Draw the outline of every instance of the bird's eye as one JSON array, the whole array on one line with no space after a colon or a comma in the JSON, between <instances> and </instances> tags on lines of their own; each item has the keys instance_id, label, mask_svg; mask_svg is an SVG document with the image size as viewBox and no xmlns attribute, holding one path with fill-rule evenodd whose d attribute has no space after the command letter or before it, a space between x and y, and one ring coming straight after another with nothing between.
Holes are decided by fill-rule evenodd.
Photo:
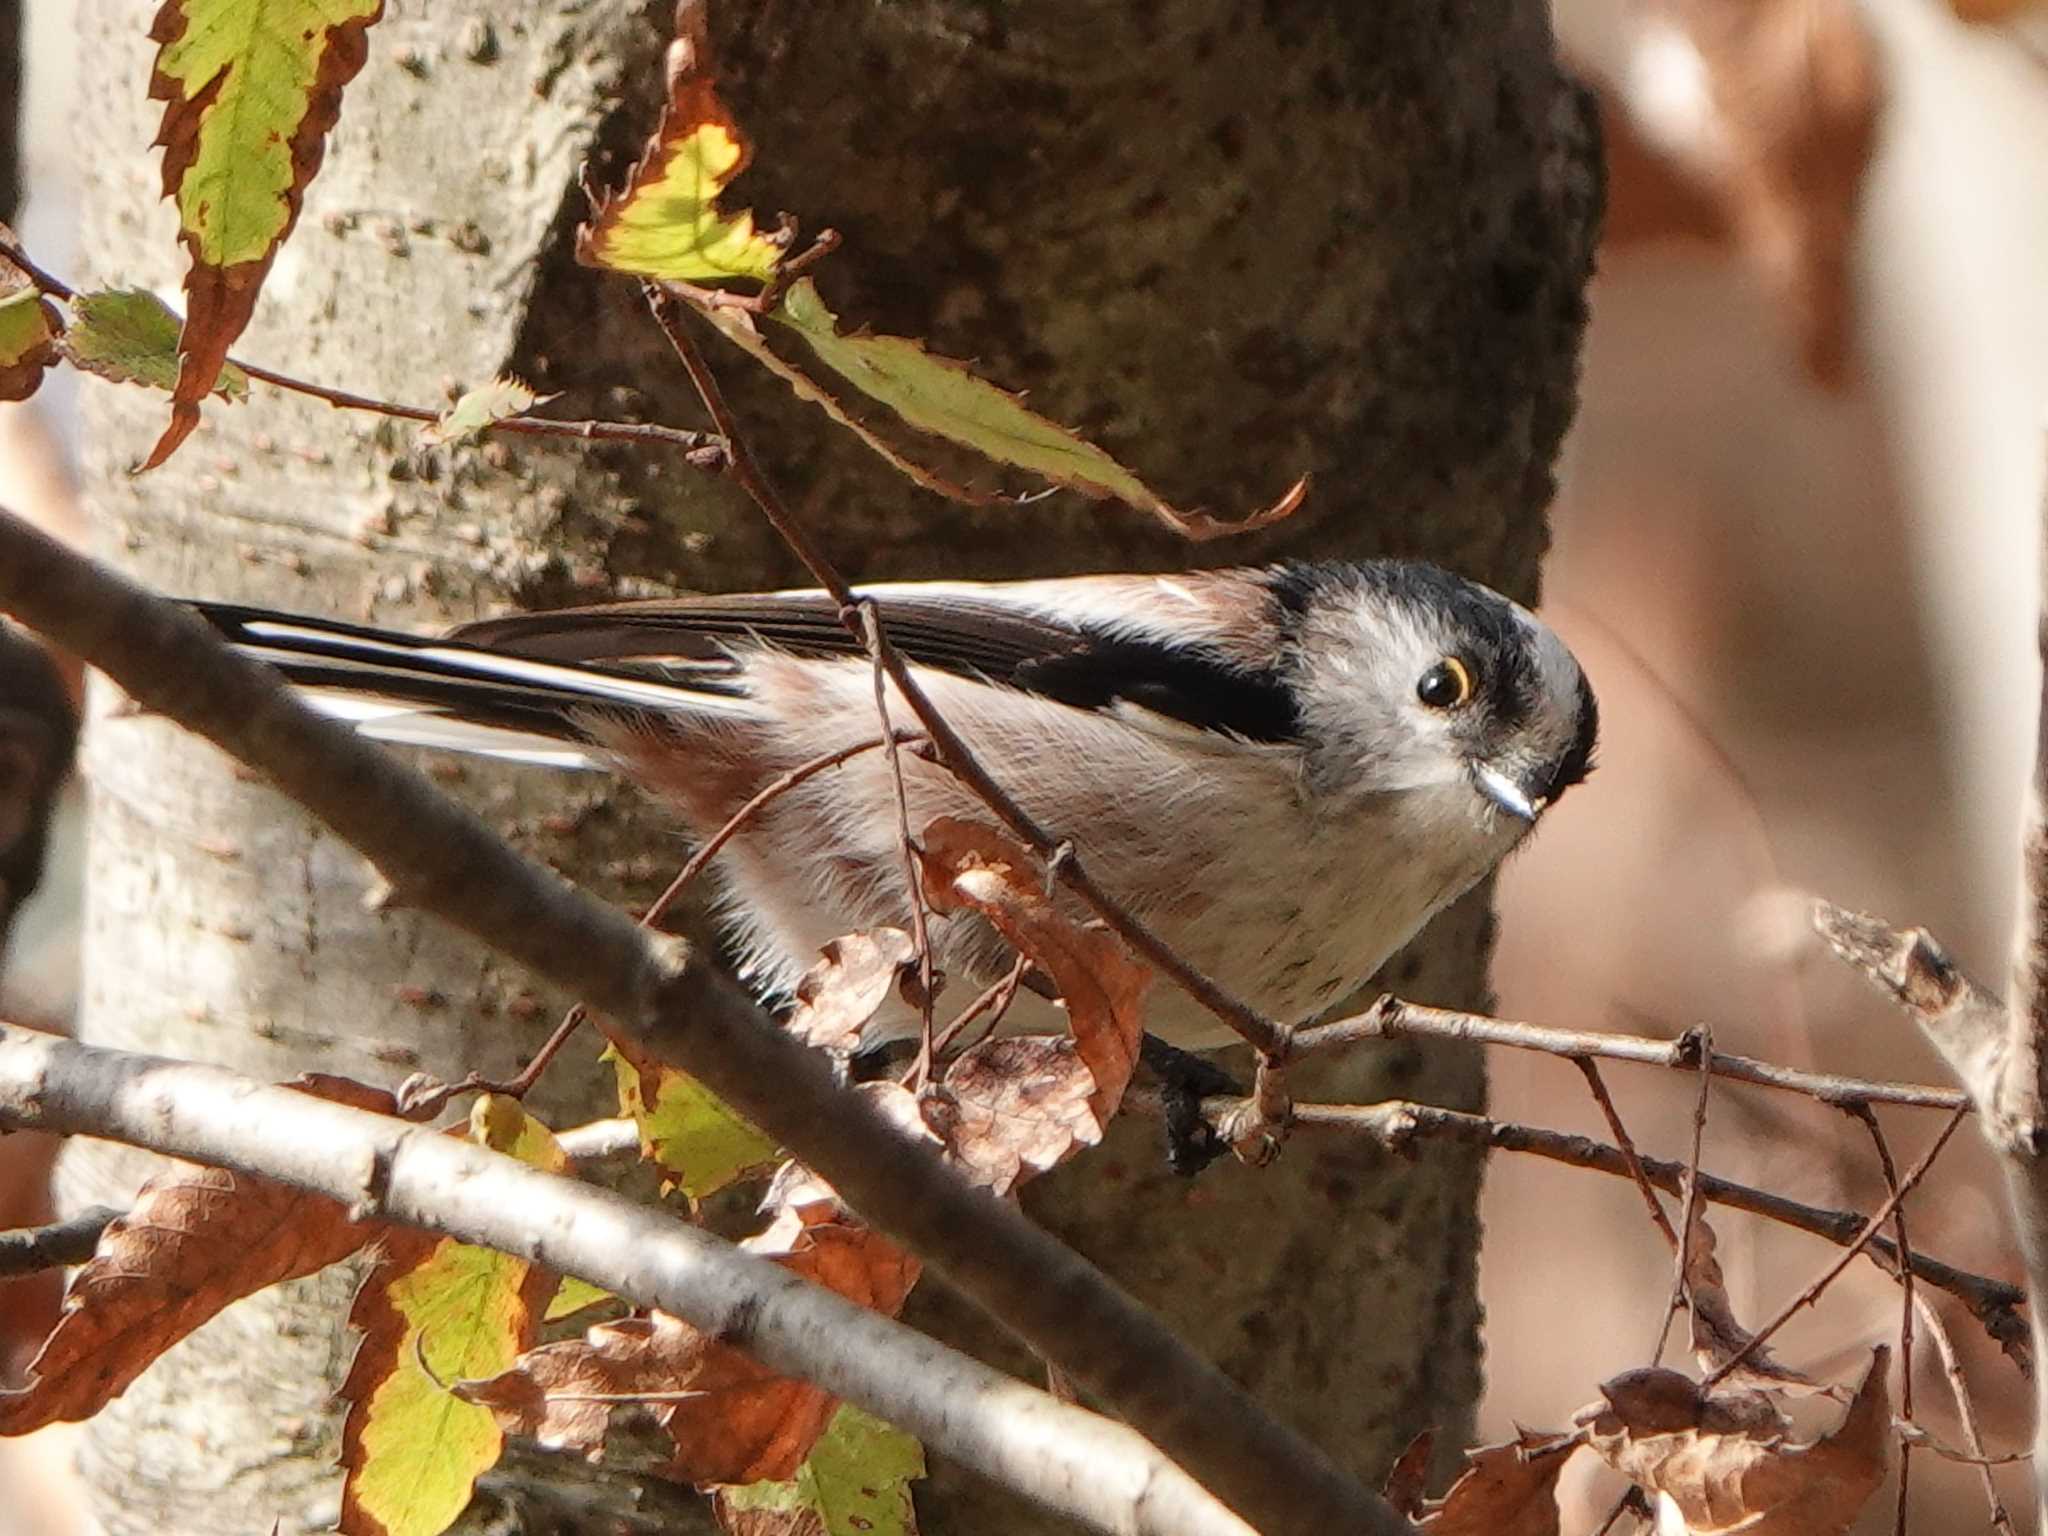
<instances>
[{"instance_id":1,"label":"bird's eye","mask_svg":"<svg viewBox=\"0 0 2048 1536\"><path fill-rule=\"evenodd\" d=\"M1446 657L1424 673L1417 685L1417 696L1423 704L1433 709L1450 710L1461 707L1471 700L1475 687L1472 673L1463 661L1455 657Z\"/></svg>"}]
</instances>

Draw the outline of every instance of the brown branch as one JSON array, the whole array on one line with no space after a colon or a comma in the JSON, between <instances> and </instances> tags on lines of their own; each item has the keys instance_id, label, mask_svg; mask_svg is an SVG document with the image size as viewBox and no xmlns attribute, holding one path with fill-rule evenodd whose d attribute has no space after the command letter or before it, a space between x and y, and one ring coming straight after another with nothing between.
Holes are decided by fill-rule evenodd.
<instances>
[{"instance_id":1,"label":"brown branch","mask_svg":"<svg viewBox=\"0 0 2048 1536\"><path fill-rule=\"evenodd\" d=\"M1617 1177L1632 1177L1621 1149L1586 1137L1408 1101L1390 1101L1371 1105L1296 1104L1292 1118L1297 1127L1319 1127L1368 1136L1391 1152L1407 1152L1417 1139L1437 1139L1531 1155ZM1911 1255L1912 1272L1923 1282L1958 1297L2008 1353L2025 1367L2025 1325L2017 1313L2027 1300L2027 1292L2001 1280L1968 1272L1918 1252ZM1865 1222L1854 1212L1813 1206L1703 1172L1698 1181L1700 1196L1711 1203L1748 1212L1841 1245L1857 1243ZM1652 1186L1682 1198L1687 1170L1683 1164L1644 1157L1640 1165ZM1899 1273L1899 1252L1890 1240L1878 1235L1864 1244L1863 1252L1888 1273ZM1211 1101L1204 1101L1204 1116L1211 1112Z\"/></svg>"},{"instance_id":2,"label":"brown branch","mask_svg":"<svg viewBox=\"0 0 2048 1536\"><path fill-rule=\"evenodd\" d=\"M2000 1495L1987 1458L1975 1408L1959 1358L1948 1332L1937 1311L1924 1294L1916 1294L1915 1299L1921 1320L1937 1350L1953 1395L1967 1450L1976 1461L1987 1502L1989 1524L2005 1536L2016 1536L2009 1514Z\"/></svg>"},{"instance_id":3,"label":"brown branch","mask_svg":"<svg viewBox=\"0 0 2048 1536\"><path fill-rule=\"evenodd\" d=\"M561 421L517 415L493 421L480 430L530 436L627 443L681 450L687 459L705 469L723 465L724 445L712 434L654 424L593 420ZM255 379L287 392L315 399L333 407L429 424L439 421L446 412L383 400L307 381L231 356L225 362ZM33 262L19 246L0 237L0 258L18 269L40 293L71 303L78 297L75 289Z\"/></svg>"},{"instance_id":4,"label":"brown branch","mask_svg":"<svg viewBox=\"0 0 2048 1536\"><path fill-rule=\"evenodd\" d=\"M115 1207L94 1206L66 1219L36 1227L0 1232L0 1280L23 1277L52 1269L82 1264L94 1254L99 1238L109 1224L124 1213Z\"/></svg>"},{"instance_id":5,"label":"brown branch","mask_svg":"<svg viewBox=\"0 0 2048 1536\"><path fill-rule=\"evenodd\" d=\"M1900 1273L1902 1308L1899 1333L1900 1390L1898 1416L1909 1423L1913 1420L1913 1319L1918 1298L1910 1265L1911 1251L1903 1205L1895 1200L1892 1221L1897 1248L1905 1260ZM1862 1124L1871 1136L1887 1191L1895 1197L1902 1193L1897 1168L1882 1128L1872 1107L1861 1103L1845 1111ZM1910 1443L1902 1439L1897 1499L1895 1509L1895 1536L1906 1536L1906 1521L1910 1486Z\"/></svg>"},{"instance_id":6,"label":"brown branch","mask_svg":"<svg viewBox=\"0 0 2048 1536\"><path fill-rule=\"evenodd\" d=\"M820 1174L878 1228L918 1253L1025 1342L1056 1362L1268 1536L1339 1529L1391 1533L1404 1529L1395 1515L1296 1432L1282 1425L1087 1261L897 1132L864 1098L841 1092L827 1063L776 1028L728 977L515 852L482 823L392 756L296 701L270 671L230 651L196 616L70 550L11 515L0 514L0 607L102 670L143 707L195 732L263 774L363 854L409 908L438 916L603 1012L651 1056L689 1073Z\"/></svg>"},{"instance_id":7,"label":"brown branch","mask_svg":"<svg viewBox=\"0 0 2048 1536\"><path fill-rule=\"evenodd\" d=\"M1266 1056L1279 1058L1287 1053L1288 1027L1259 1013L1188 962L1141 919L1096 883L1070 845L1041 826L987 771L950 723L940 714L883 632L879 641L881 661L895 687L930 736L940 761L1020 839L1055 868L1058 878L1134 950ZM859 615L859 598L802 524L792 516L753 455L715 377L689 333L676 299L650 282L642 285L652 314L688 372L727 448L728 471L820 586L840 605L841 619L856 639L865 640Z\"/></svg>"},{"instance_id":8,"label":"brown branch","mask_svg":"<svg viewBox=\"0 0 2048 1536\"><path fill-rule=\"evenodd\" d=\"M1653 1357L1653 1363L1660 1363L1668 1338L1670 1324L1682 1307L1688 1309L1690 1337L1698 1338L1697 1316L1688 1279L1700 1192L1700 1167L1713 1073L1710 1066L1713 1055L1710 1035L1704 1030L1688 1031L1683 1041L1692 1046L1698 1065L1698 1089L1693 1112L1689 1159L1682 1187L1678 1250L1674 1257L1673 1286Z\"/></svg>"},{"instance_id":9,"label":"brown branch","mask_svg":"<svg viewBox=\"0 0 2048 1536\"><path fill-rule=\"evenodd\" d=\"M1747 1341L1742 1347L1703 1378L1702 1389L1710 1388L1734 1371L1803 1308L1812 1305L1892 1216L1897 1212L1907 1194L1919 1183L1968 1113L1958 1108L1925 1153L1894 1186L1887 1200L1870 1216L1847 1249ZM1902 1253L1901 1273L1909 1273L1910 1255Z\"/></svg>"},{"instance_id":10,"label":"brown branch","mask_svg":"<svg viewBox=\"0 0 2048 1536\"><path fill-rule=\"evenodd\" d=\"M1572 1059L1585 1078L1596 1103L1602 1112L1626 1165L1628 1173L1637 1186L1646 1204L1650 1218L1674 1253L1681 1251L1681 1242L1649 1181L1634 1143L1620 1117L1596 1064L1588 1058L1578 1057Z\"/></svg>"},{"instance_id":11,"label":"brown branch","mask_svg":"<svg viewBox=\"0 0 2048 1536\"><path fill-rule=\"evenodd\" d=\"M916 962L921 1026L915 1081L921 1086L930 1074L933 1050L933 1018L936 984L929 927L929 915L919 863L919 853L911 828L908 795L900 752L889 710L879 614L871 601L858 604L863 641L871 658L873 697L887 757L896 816L899 854L911 922L911 934Z\"/></svg>"},{"instance_id":12,"label":"brown branch","mask_svg":"<svg viewBox=\"0 0 2048 1536\"><path fill-rule=\"evenodd\" d=\"M1565 1030L1420 1005L1385 995L1359 1015L1294 1032L1293 1055L1366 1041L1405 1038L1450 1039L1536 1051L1568 1058L1590 1057L1689 1071L1699 1068L1700 1041L1691 1032L1673 1039ZM1862 1079L1812 1072L1710 1049L1706 1051L1707 1068L1714 1076L1801 1094L1835 1106L1859 1101L1951 1110L1970 1107L1968 1094L1924 1085Z\"/></svg>"}]
</instances>

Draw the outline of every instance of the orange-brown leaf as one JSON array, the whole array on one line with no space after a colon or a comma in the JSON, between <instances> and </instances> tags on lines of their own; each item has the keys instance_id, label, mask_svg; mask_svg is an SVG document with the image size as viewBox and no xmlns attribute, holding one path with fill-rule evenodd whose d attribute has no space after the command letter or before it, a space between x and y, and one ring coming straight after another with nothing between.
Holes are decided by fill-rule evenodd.
<instances>
[{"instance_id":1,"label":"orange-brown leaf","mask_svg":"<svg viewBox=\"0 0 2048 1536\"><path fill-rule=\"evenodd\" d=\"M1442 1500L1432 1503L1418 1524L1430 1536L1556 1536L1561 1526L1554 1485L1578 1439L1524 1431L1514 1441L1466 1451L1467 1467Z\"/></svg>"},{"instance_id":2,"label":"orange-brown leaf","mask_svg":"<svg viewBox=\"0 0 2048 1536\"><path fill-rule=\"evenodd\" d=\"M146 1183L128 1212L106 1228L95 1256L75 1276L58 1323L32 1364L29 1386L0 1396L0 1434L18 1435L46 1423L88 1418L128 1387L156 1358L234 1301L274 1283L309 1275L350 1255L386 1230L380 1224L351 1222L341 1203L257 1176L185 1166ZM292 1085L317 1096L383 1112L393 1107L389 1094L340 1078L308 1077Z\"/></svg>"},{"instance_id":3,"label":"orange-brown leaf","mask_svg":"<svg viewBox=\"0 0 2048 1536\"><path fill-rule=\"evenodd\" d=\"M1717 1237L1705 1217L1704 1202L1694 1201L1690 1235L1686 1252L1686 1287L1691 1300L1691 1344L1703 1370L1711 1372L1740 1354L1753 1335L1737 1320L1717 1257ZM1801 1392L1821 1392L1829 1390L1813 1379L1780 1363L1767 1348L1759 1346L1743 1357L1742 1363L1727 1379L1730 1386Z\"/></svg>"},{"instance_id":4,"label":"orange-brown leaf","mask_svg":"<svg viewBox=\"0 0 2048 1536\"><path fill-rule=\"evenodd\" d=\"M1142 1027L1142 1000L1151 973L1108 931L1082 925L1061 911L1046 894L1043 871L1031 854L991 827L942 816L925 827L921 840L923 879L928 898L941 913L968 907L986 917L1008 942L1051 978L1067 1008L1076 1053L1095 1079L1088 1104L1102 1124L1113 1115L1135 1066Z\"/></svg>"},{"instance_id":5,"label":"orange-brown leaf","mask_svg":"<svg viewBox=\"0 0 2048 1536\"><path fill-rule=\"evenodd\" d=\"M1811 1444L1792 1441L1789 1424L1760 1392L1709 1393L1676 1372L1639 1369L1602 1385L1603 1400L1577 1415L1593 1450L1646 1491L1670 1496L1695 1536L1740 1531L1743 1536L1837 1536L1848 1529L1884 1475L1890 1426L1886 1373L1889 1351L1879 1347L1838 1428Z\"/></svg>"}]
</instances>

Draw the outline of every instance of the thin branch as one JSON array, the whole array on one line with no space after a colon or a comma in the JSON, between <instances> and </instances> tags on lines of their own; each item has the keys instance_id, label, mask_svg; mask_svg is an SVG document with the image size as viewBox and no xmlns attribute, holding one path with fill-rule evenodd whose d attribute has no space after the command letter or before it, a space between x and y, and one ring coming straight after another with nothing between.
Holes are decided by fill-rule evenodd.
<instances>
[{"instance_id":1,"label":"thin branch","mask_svg":"<svg viewBox=\"0 0 2048 1536\"><path fill-rule=\"evenodd\" d=\"M1071 846L1038 824L987 770L933 704L883 632L879 645L882 664L902 697L929 734L941 761L1041 858L1054 863L1059 879L1140 955L1268 1057L1286 1055L1289 1028L1259 1013L1192 965L1137 916L1097 884ZM802 524L793 517L754 458L715 377L689 333L676 299L653 283L642 284L652 314L685 367L726 445L729 472L816 581L841 607L841 618L855 638L864 640L858 612L859 598Z\"/></svg>"},{"instance_id":2,"label":"thin branch","mask_svg":"<svg viewBox=\"0 0 2048 1536\"><path fill-rule=\"evenodd\" d=\"M722 467L725 446L712 434L655 424L592 420L564 421L524 416L496 419L481 430L529 436L626 443L680 450L686 459L704 470ZM225 361L250 377L284 391L318 400L335 408L430 424L441 420L445 411L393 402L307 381L231 356ZM78 297L75 289L33 262L19 246L0 237L0 258L18 269L40 293L70 303Z\"/></svg>"},{"instance_id":3,"label":"thin branch","mask_svg":"<svg viewBox=\"0 0 2048 1536\"><path fill-rule=\"evenodd\" d=\"M1629 1175L1635 1182L1646 1204L1650 1218L1675 1254L1681 1247L1680 1240L1647 1177L1635 1145L1619 1115L1596 1064L1588 1058L1577 1057L1572 1062L1581 1071L1625 1162Z\"/></svg>"},{"instance_id":4,"label":"thin branch","mask_svg":"<svg viewBox=\"0 0 2048 1536\"><path fill-rule=\"evenodd\" d=\"M1669 1039L1558 1029L1415 1004L1386 995L1361 1014L1294 1032L1293 1055L1365 1041L1404 1038L1452 1039L1535 1051L1568 1058L1592 1057L1687 1071L1698 1069L1699 1044L1692 1033ZM1970 1107L1969 1096L1957 1090L1812 1072L1709 1049L1706 1067L1714 1076L1805 1095L1833 1105L1859 1101L1951 1110Z\"/></svg>"},{"instance_id":5,"label":"thin branch","mask_svg":"<svg viewBox=\"0 0 2048 1536\"><path fill-rule=\"evenodd\" d=\"M1060 1363L1118 1414L1269 1536L1336 1529L1397 1533L1402 1523L1303 1437L1274 1418L1091 1264L903 1136L861 1096L843 1093L826 1062L779 1030L729 977L515 852L478 819L389 754L296 701L270 671L229 651L197 617L54 541L11 515L0 515L0 607L99 668L145 708L193 731L262 773L364 855L410 909L436 915L600 1010L651 1056L689 1073L816 1171L873 1225L931 1262L952 1284L1040 1353Z\"/></svg>"},{"instance_id":6,"label":"thin branch","mask_svg":"<svg viewBox=\"0 0 2048 1536\"><path fill-rule=\"evenodd\" d=\"M1626 1158L1618 1148L1584 1137L1410 1101L1391 1101L1370 1105L1296 1104L1294 1124L1366 1135L1391 1152L1406 1152L1417 1139L1437 1139L1532 1155L1617 1177L1632 1177ZM2016 1361L2025 1360L2025 1324L2017 1314L2028 1293L2004 1281L1963 1271L1918 1251L1911 1256L1912 1271L1922 1282L1957 1296ZM1866 1223L1853 1212L1812 1206L1703 1172L1698 1181L1701 1198L1718 1205L1742 1210L1845 1246L1856 1243ZM1681 1164L1645 1157L1640 1164L1650 1184L1667 1193L1682 1197L1687 1169ZM1888 1273L1898 1274L1899 1254L1890 1240L1878 1235L1864 1244L1864 1253ZM1205 1118L1212 1101L1204 1101Z\"/></svg>"},{"instance_id":7,"label":"thin branch","mask_svg":"<svg viewBox=\"0 0 2048 1536\"><path fill-rule=\"evenodd\" d=\"M1051 1398L661 1210L406 1122L267 1085L219 1068L106 1050L0 1025L0 1125L110 1138L165 1154L283 1180L373 1215L511 1253L686 1320L781 1372L805 1377L915 1434L949 1457L1100 1530L1249 1536L1250 1529L1133 1431Z\"/></svg>"},{"instance_id":8,"label":"thin branch","mask_svg":"<svg viewBox=\"0 0 2048 1536\"><path fill-rule=\"evenodd\" d=\"M936 985L931 945L928 905L924 893L918 851L911 828L908 795L896 733L890 719L879 615L872 601L858 604L862 637L871 659L873 695L892 784L900 860L911 921L911 935L916 960L921 1028L915 1080L921 1085L929 1077L933 1051L933 1015Z\"/></svg>"},{"instance_id":9,"label":"thin branch","mask_svg":"<svg viewBox=\"0 0 2048 1536\"><path fill-rule=\"evenodd\" d=\"M102 1233L110 1223L123 1214L118 1208L96 1205L66 1219L36 1227L0 1232L0 1280L23 1277L56 1268L80 1265L92 1256Z\"/></svg>"},{"instance_id":10,"label":"thin branch","mask_svg":"<svg viewBox=\"0 0 2048 1536\"><path fill-rule=\"evenodd\" d=\"M2009 1513L2005 1507L1987 1458L1975 1408L1958 1354L1937 1310L1923 1293L1916 1293L1915 1300L1923 1326L1934 1343L1952 1392L1967 1451L1976 1459L1987 1503L1989 1524L2005 1536L2016 1536Z\"/></svg>"},{"instance_id":11,"label":"thin branch","mask_svg":"<svg viewBox=\"0 0 2048 1536\"><path fill-rule=\"evenodd\" d=\"M1698 1203L1700 1196L1700 1168L1713 1074L1710 1067L1713 1054L1710 1035L1703 1030L1689 1032L1685 1039L1693 1046L1698 1062L1698 1090L1693 1111L1691 1145L1681 1201L1680 1238L1674 1261L1673 1287L1652 1363L1660 1363L1667 1342L1670 1323L1682 1306L1689 1307L1689 1336L1698 1338L1696 1310L1693 1306L1689 1278Z\"/></svg>"},{"instance_id":12,"label":"thin branch","mask_svg":"<svg viewBox=\"0 0 2048 1536\"><path fill-rule=\"evenodd\" d=\"M1924 1154L1894 1187L1886 1201L1869 1218L1848 1248L1728 1359L1708 1374L1701 1383L1703 1390L1726 1378L1805 1306L1811 1306L1900 1207L1907 1194L1918 1184L1967 1115L1967 1110L1957 1110Z\"/></svg>"},{"instance_id":13,"label":"thin branch","mask_svg":"<svg viewBox=\"0 0 2048 1536\"><path fill-rule=\"evenodd\" d=\"M1900 1275L1902 1310L1899 1333L1900 1391L1898 1416L1910 1423L1913 1419L1914 1363L1912 1349L1914 1337L1913 1321L1917 1295L1910 1263L1911 1250L1903 1205L1895 1202L1892 1221L1894 1234L1899 1251L1907 1260ZM1845 1111L1862 1124L1871 1137L1887 1189L1895 1198L1901 1192L1897 1168L1882 1128L1872 1107L1861 1103ZM1911 1443L1902 1439L1895 1518L1895 1536L1906 1536L1906 1522L1910 1488Z\"/></svg>"}]
</instances>

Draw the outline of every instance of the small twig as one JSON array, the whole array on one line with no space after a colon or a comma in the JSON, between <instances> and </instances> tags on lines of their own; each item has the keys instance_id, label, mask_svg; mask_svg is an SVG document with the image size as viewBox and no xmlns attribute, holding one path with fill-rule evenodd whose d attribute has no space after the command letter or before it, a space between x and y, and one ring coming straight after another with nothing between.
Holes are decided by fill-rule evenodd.
<instances>
[{"instance_id":1,"label":"small twig","mask_svg":"<svg viewBox=\"0 0 2048 1536\"><path fill-rule=\"evenodd\" d=\"M555 1140L573 1165L588 1165L630 1155L638 1155L641 1147L639 1126L630 1118L614 1117L586 1123L555 1132Z\"/></svg>"},{"instance_id":2,"label":"small twig","mask_svg":"<svg viewBox=\"0 0 2048 1536\"><path fill-rule=\"evenodd\" d=\"M908 797L900 753L889 712L880 618L872 601L858 604L858 624L872 664L873 695L892 782L900 859L906 890L919 987L920 1043L912 1080L921 1085L929 1078L933 1059L933 1022L935 979L929 929L929 914L922 883L918 849L912 834Z\"/></svg>"},{"instance_id":3,"label":"small twig","mask_svg":"<svg viewBox=\"0 0 2048 1536\"><path fill-rule=\"evenodd\" d=\"M1069 849L1057 865L1059 879L1143 958L1176 983L1262 1053L1283 1060L1289 1054L1290 1028L1259 1013L1191 964L1136 915L1097 884L1067 844L1038 824L990 774L930 699L884 633L879 646L881 662L898 691L928 733L943 764L1042 859L1053 859L1061 848ZM805 528L791 514L755 458L713 374L684 323L677 299L654 283L642 283L651 312L688 373L725 445L728 471L822 589L834 598L851 633L862 641L858 596Z\"/></svg>"},{"instance_id":4,"label":"small twig","mask_svg":"<svg viewBox=\"0 0 2048 1536\"><path fill-rule=\"evenodd\" d=\"M699 468L714 469L723 464L724 446L715 435L656 424L593 420L562 421L516 415L492 421L481 430L531 436L628 443L676 449ZM225 361L254 379L287 392L319 400L332 407L424 423L439 422L445 411L387 401L307 381L231 356ZM0 238L0 257L21 271L39 292L70 304L79 297L75 289L34 263L19 246Z\"/></svg>"},{"instance_id":5,"label":"small twig","mask_svg":"<svg viewBox=\"0 0 2048 1536\"><path fill-rule=\"evenodd\" d=\"M1409 1101L1392 1101L1370 1105L1296 1104L1294 1124L1364 1134L1391 1151L1404 1152L1416 1139L1427 1137L1531 1155L1623 1178L1632 1176L1621 1150L1586 1137ZM2028 1299L2025 1291L2004 1281L1964 1271L1919 1252L1911 1256L1912 1271L1922 1282L1959 1297L2015 1361L2024 1360L2025 1325L2016 1312ZM1701 1197L1713 1204L1742 1210L1845 1246L1859 1241L1865 1222L1853 1212L1813 1206L1703 1172L1697 1181ZM1682 1197L1687 1169L1681 1164L1645 1157L1640 1164L1653 1186ZM1870 1236L1862 1251L1883 1269L1896 1274L1900 1258L1890 1239ZM1204 1116L1210 1115L1213 1101L1204 1100Z\"/></svg>"},{"instance_id":6,"label":"small twig","mask_svg":"<svg viewBox=\"0 0 2048 1536\"><path fill-rule=\"evenodd\" d=\"M935 1060L944 1060L965 1029L984 1013L993 1013L983 1036L997 1029L1020 988L1024 975L1030 964L1028 956L1019 953L1007 973L978 994L940 1034L933 1044L932 1053Z\"/></svg>"},{"instance_id":7,"label":"small twig","mask_svg":"<svg viewBox=\"0 0 2048 1536\"><path fill-rule=\"evenodd\" d=\"M1903 1206L1894 1204L1893 1229L1899 1251L1907 1260L1900 1272L1902 1310L1899 1333L1899 1360L1901 1379L1898 1416L1909 1422L1913 1420L1913 1319L1917 1296L1910 1264L1911 1251ZM1896 1164L1876 1114L1867 1103L1848 1106L1844 1111L1861 1123L1870 1135L1888 1192L1897 1197L1900 1190ZM1906 1536L1906 1516L1910 1486L1911 1443L1902 1438L1894 1536Z\"/></svg>"},{"instance_id":8,"label":"small twig","mask_svg":"<svg viewBox=\"0 0 2048 1536\"><path fill-rule=\"evenodd\" d=\"M1600 1526L1593 1532L1593 1536L1607 1536L1624 1514L1632 1514L1640 1524L1646 1524L1653 1518L1653 1514L1648 1508L1645 1495L1640 1487L1631 1483L1618 1497Z\"/></svg>"},{"instance_id":9,"label":"small twig","mask_svg":"<svg viewBox=\"0 0 2048 1536\"><path fill-rule=\"evenodd\" d=\"M1957 1352L1937 1310L1923 1293L1916 1293L1915 1300L1921 1320L1939 1355L1954 1398L1966 1448L1977 1461L1981 1481L1987 1501L1989 1524L2005 1536L2016 1536L2009 1513L2005 1507L1987 1458L1975 1408Z\"/></svg>"},{"instance_id":10,"label":"small twig","mask_svg":"<svg viewBox=\"0 0 2048 1536\"><path fill-rule=\"evenodd\" d=\"M1652 1361L1660 1364L1672 1321L1682 1307L1689 1308L1689 1333L1697 1338L1697 1325L1689 1280L1691 1253L1699 1198L1700 1166L1713 1075L1708 1064L1713 1056L1710 1033L1703 1029L1689 1031L1680 1039L1694 1049L1699 1066L1699 1084L1694 1106L1691 1146L1681 1202L1680 1239L1674 1262L1673 1288Z\"/></svg>"},{"instance_id":11,"label":"small twig","mask_svg":"<svg viewBox=\"0 0 2048 1536\"><path fill-rule=\"evenodd\" d=\"M1401 1038L1454 1039L1535 1051L1567 1058L1590 1057L1690 1071L1700 1067L1690 1035L1670 1039L1565 1030L1420 1005L1385 995L1361 1014L1294 1032L1294 1055L1365 1041ZM1924 1085L1852 1078L1803 1070L1709 1049L1704 1064L1714 1076L1805 1095L1830 1104L1863 1101L1952 1110L1971 1106L1964 1092Z\"/></svg>"},{"instance_id":12,"label":"small twig","mask_svg":"<svg viewBox=\"0 0 2048 1536\"><path fill-rule=\"evenodd\" d=\"M1799 1311L1814 1302L1896 1212L1906 1196L1918 1183L1967 1116L1967 1110L1958 1109L1923 1155L1896 1186L1887 1200L1865 1223L1861 1232L1837 1259L1730 1357L1702 1380L1703 1390L1726 1378ZM1911 1254L1902 1255L1901 1272L1910 1272Z\"/></svg>"},{"instance_id":13,"label":"small twig","mask_svg":"<svg viewBox=\"0 0 2048 1536\"><path fill-rule=\"evenodd\" d=\"M1628 1171L1643 1197L1651 1219L1675 1254L1680 1248L1680 1241L1644 1171L1640 1157L1611 1097L1596 1064L1588 1058L1576 1057L1572 1062L1581 1071L1627 1165Z\"/></svg>"},{"instance_id":14,"label":"small twig","mask_svg":"<svg viewBox=\"0 0 2048 1536\"><path fill-rule=\"evenodd\" d=\"M125 1213L111 1206L94 1206L68 1218L36 1227L0 1232L0 1280L24 1277L52 1269L82 1264L91 1258L106 1227Z\"/></svg>"}]
</instances>

